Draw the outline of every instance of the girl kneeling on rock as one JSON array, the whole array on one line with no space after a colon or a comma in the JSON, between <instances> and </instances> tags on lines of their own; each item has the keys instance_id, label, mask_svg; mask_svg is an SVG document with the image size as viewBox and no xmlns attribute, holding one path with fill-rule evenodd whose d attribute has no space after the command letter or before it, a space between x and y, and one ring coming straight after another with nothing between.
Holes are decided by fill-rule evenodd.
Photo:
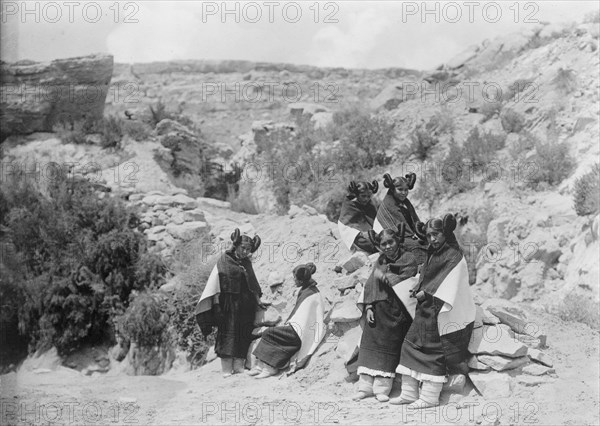
<instances>
[{"instance_id":1,"label":"girl kneeling on rock","mask_svg":"<svg viewBox=\"0 0 600 426\"><path fill-rule=\"evenodd\" d=\"M371 275L367 281L358 301L358 306L363 310L367 323L364 327L359 349L358 359L359 389L353 399L357 401L373 394L381 402L388 401L400 355L402 343L412 321L411 311L414 315L414 299L410 299L410 290L414 285L414 280L407 279L416 275L418 263L413 254L402 247L404 225L400 225L400 230L386 229L377 234L371 232L371 237L376 247L382 252L375 264Z\"/></svg>"},{"instance_id":2,"label":"girl kneeling on rock","mask_svg":"<svg viewBox=\"0 0 600 426\"><path fill-rule=\"evenodd\" d=\"M453 215L448 214L442 219L432 219L425 224L426 237L429 244L427 260L421 269L419 283L412 292L417 301L415 317L402 346L400 362L395 372L402 374L402 391L400 396L391 400L391 404L410 404L409 408L425 408L438 405L441 390L448 374L468 373L466 362L469 356L467 348L472 333L476 310L469 284L468 267L453 231L456 227L456 221ZM419 393L419 382L423 383Z\"/></svg>"},{"instance_id":3,"label":"girl kneeling on rock","mask_svg":"<svg viewBox=\"0 0 600 426\"><path fill-rule=\"evenodd\" d=\"M294 267L293 274L296 286L300 288L294 308L283 326L269 327L262 333L262 337L253 353L258 360L257 366L248 373L260 379L275 375L282 369L291 364L294 371L304 367L324 336L325 327L324 320L324 307L322 297L312 276L316 271L316 266L312 263Z\"/></svg>"}]
</instances>

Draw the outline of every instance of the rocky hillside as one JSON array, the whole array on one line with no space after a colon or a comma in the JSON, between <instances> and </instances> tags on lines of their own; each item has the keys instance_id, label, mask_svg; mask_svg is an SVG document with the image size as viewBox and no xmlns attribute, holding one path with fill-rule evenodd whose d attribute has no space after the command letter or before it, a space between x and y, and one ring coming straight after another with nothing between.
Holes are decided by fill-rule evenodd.
<instances>
[{"instance_id":1,"label":"rocky hillside","mask_svg":"<svg viewBox=\"0 0 600 426\"><path fill-rule=\"evenodd\" d=\"M579 177L586 175L599 158L598 23L572 26L543 25L474 46L434 71L325 69L232 61L161 63L115 67L107 101L105 114L119 114L128 122L151 120L161 101L171 111L188 117L188 123L162 118L145 138L126 134L117 147L67 143L54 133L9 138L3 145L3 162L76 164L71 171L98 184L100 197L118 197L139 213L138 230L146 235L151 251L169 263L168 282L154 294L165 301L185 297L202 285L195 279L228 244L233 227L261 237L263 243L253 262L269 307L263 322L275 324L289 313L295 296L290 274L295 264L311 261L317 264L315 279L327 304L327 337L306 370L260 383L248 377L221 378L214 355L206 354L207 365L192 372L190 354L173 345L144 348L137 345L95 348L88 355L62 360L51 353L31 358L17 371L3 376L2 396L24 402L70 401L73 397L93 400L102 408L101 421L110 422L108 409L116 404L134 411L142 423L162 424L212 422L232 423L221 410L224 404L276 404L275 417L259 417L258 424L289 421L291 412L280 407L300 407L295 422L388 423L397 421L399 411L383 403L350 401L356 375L349 359L360 333L360 313L354 303L369 273L372 258L350 254L341 243L335 222L329 220L319 199L291 206L285 215L272 214L278 202L272 182L265 180L247 189L259 214L234 212L230 203L196 196L197 178L207 152L245 166L263 160L259 148L268 135L284 135L282 142L300 133L300 117L307 117L314 128L327 128L336 112L354 103L395 125L391 147L384 153L386 164L367 171L380 180L383 170L395 175L416 171L417 183L411 197L422 219L450 211L460 214L459 238L468 254L478 309L477 329L471 342L470 377L454 376L442 395L446 408L435 412L444 419L411 419L418 423L597 423L598 386L599 216L597 211L577 212L573 201ZM441 169L459 163L465 178L448 181ZM339 141L322 142L311 154L335 149ZM558 146L566 146L561 158L543 153ZM282 88L300 87L301 97L281 93ZM122 377L126 374L164 374L160 377ZM245 422L254 423L246 410L238 412ZM234 88L234 93L221 98L222 88Z\"/></svg>"}]
</instances>

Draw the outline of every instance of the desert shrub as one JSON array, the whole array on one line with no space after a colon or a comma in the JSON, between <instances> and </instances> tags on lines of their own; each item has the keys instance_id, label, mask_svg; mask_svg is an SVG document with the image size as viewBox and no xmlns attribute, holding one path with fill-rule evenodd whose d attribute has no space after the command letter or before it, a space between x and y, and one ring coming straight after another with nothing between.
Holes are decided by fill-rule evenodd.
<instances>
[{"instance_id":1,"label":"desert shrub","mask_svg":"<svg viewBox=\"0 0 600 426\"><path fill-rule=\"evenodd\" d=\"M250 214L258 214L258 209L255 204L251 197L251 190L235 190L232 184L229 188L229 192L227 200L230 204L231 210L238 212ZM278 204L284 208L285 208L286 203L289 210L289 200L287 201L278 199Z\"/></svg>"},{"instance_id":2,"label":"desert shrub","mask_svg":"<svg viewBox=\"0 0 600 426\"><path fill-rule=\"evenodd\" d=\"M498 101L484 101L480 108L479 108L478 112L484 115L483 122L485 122L493 118L497 115L499 115L502 109L502 102Z\"/></svg>"},{"instance_id":3,"label":"desert shrub","mask_svg":"<svg viewBox=\"0 0 600 426\"><path fill-rule=\"evenodd\" d=\"M528 132L523 132L518 135L518 139L508 147L509 154L513 160L523 160L523 153L528 151L534 148L538 140L534 135Z\"/></svg>"},{"instance_id":4,"label":"desert shrub","mask_svg":"<svg viewBox=\"0 0 600 426\"><path fill-rule=\"evenodd\" d=\"M502 113L500 117L502 128L508 133L519 133L525 126L525 121L524 117L513 110L509 109Z\"/></svg>"},{"instance_id":5,"label":"desert shrub","mask_svg":"<svg viewBox=\"0 0 600 426\"><path fill-rule=\"evenodd\" d=\"M409 150L410 153L415 155L418 160L423 161L427 159L430 149L439 143L439 140L430 133L426 126L420 125L413 130L410 136L411 142Z\"/></svg>"},{"instance_id":6,"label":"desert shrub","mask_svg":"<svg viewBox=\"0 0 600 426\"><path fill-rule=\"evenodd\" d=\"M496 152L504 147L506 139L506 134L496 134L488 131L482 134L477 126L472 129L463 145L462 150L464 158L470 162L475 170L479 170L483 168L492 160L496 157Z\"/></svg>"},{"instance_id":7,"label":"desert shrub","mask_svg":"<svg viewBox=\"0 0 600 426\"><path fill-rule=\"evenodd\" d=\"M186 351L188 360L193 367L202 365L209 348L214 344L215 334L210 335L205 340L195 319L195 307L221 251L227 247L217 247L208 237L203 239L181 244L180 250L176 249L172 263L173 270L177 275L179 283L169 301L171 314L171 322L178 346Z\"/></svg>"},{"instance_id":8,"label":"desert shrub","mask_svg":"<svg viewBox=\"0 0 600 426\"><path fill-rule=\"evenodd\" d=\"M594 330L597 330L600 326L600 305L591 298L575 293L569 293L557 308L555 313L563 320L569 322L579 322L587 325Z\"/></svg>"},{"instance_id":9,"label":"desert shrub","mask_svg":"<svg viewBox=\"0 0 600 426\"><path fill-rule=\"evenodd\" d=\"M600 209L600 165L596 163L591 170L576 180L574 184L574 207L577 214L583 216L597 213Z\"/></svg>"},{"instance_id":10,"label":"desert shrub","mask_svg":"<svg viewBox=\"0 0 600 426\"><path fill-rule=\"evenodd\" d=\"M444 107L434 113L433 115L424 127L430 132L435 135L449 134L453 134L455 129L455 120L449 108Z\"/></svg>"},{"instance_id":11,"label":"desert shrub","mask_svg":"<svg viewBox=\"0 0 600 426\"><path fill-rule=\"evenodd\" d=\"M152 129L145 123L141 121L133 120L123 120L122 125L124 134L136 141L145 141L149 139L152 133Z\"/></svg>"},{"instance_id":12,"label":"desert shrub","mask_svg":"<svg viewBox=\"0 0 600 426\"><path fill-rule=\"evenodd\" d=\"M146 347L161 346L169 341L168 324L169 326L169 317L166 312L167 308L166 302L158 295L145 292L135 296L133 301L123 315L117 317L118 333L134 342L140 346Z\"/></svg>"},{"instance_id":13,"label":"desert shrub","mask_svg":"<svg viewBox=\"0 0 600 426\"><path fill-rule=\"evenodd\" d=\"M524 179L529 187L539 190L547 188L549 186L554 186L558 184L568 177L575 167L575 162L569 152L569 147L567 143L554 140L550 140L543 142L538 140L535 146L535 156L532 164L531 172Z\"/></svg>"},{"instance_id":14,"label":"desert shrub","mask_svg":"<svg viewBox=\"0 0 600 426\"><path fill-rule=\"evenodd\" d=\"M511 101L517 97L517 103L519 99L517 96L521 93L533 86L533 80L525 79L516 79L512 84L508 86L504 93L504 101Z\"/></svg>"},{"instance_id":15,"label":"desert shrub","mask_svg":"<svg viewBox=\"0 0 600 426\"><path fill-rule=\"evenodd\" d=\"M126 310L132 290L159 285L164 268L154 258L146 255L147 249L144 236L133 228L135 213L126 208L119 198L98 198L92 185L85 181L69 180L66 175L57 175L43 193L32 183L19 176L1 183L3 207L0 211L0 239L12 245L23 273L14 279L22 297L7 301L10 306L18 311L18 333L28 342L30 351L54 345L62 353L67 353L86 343L97 343L111 337L112 318Z\"/></svg>"},{"instance_id":16,"label":"desert shrub","mask_svg":"<svg viewBox=\"0 0 600 426\"><path fill-rule=\"evenodd\" d=\"M165 119L170 119L176 121L185 126L191 128L189 129L197 130L194 122L190 118L183 114L183 107L180 103L179 106L178 111L169 111L164 103L160 100L153 106L149 106L150 112L150 124L152 128L155 128L157 124L161 121Z\"/></svg>"},{"instance_id":17,"label":"desert shrub","mask_svg":"<svg viewBox=\"0 0 600 426\"><path fill-rule=\"evenodd\" d=\"M87 135L95 132L96 123L90 119L89 119L72 122L61 121L53 126L53 131L63 143L80 144L88 143L87 139Z\"/></svg>"},{"instance_id":18,"label":"desert shrub","mask_svg":"<svg viewBox=\"0 0 600 426\"><path fill-rule=\"evenodd\" d=\"M104 148L120 148L120 144L123 137L123 120L113 115L108 115L110 116L104 118L98 125L101 137L101 146Z\"/></svg>"},{"instance_id":19,"label":"desert shrub","mask_svg":"<svg viewBox=\"0 0 600 426\"><path fill-rule=\"evenodd\" d=\"M570 94L577 86L577 81L576 76L574 71L570 69L565 69L561 67L557 72L556 76L550 81L558 91L563 94Z\"/></svg>"}]
</instances>

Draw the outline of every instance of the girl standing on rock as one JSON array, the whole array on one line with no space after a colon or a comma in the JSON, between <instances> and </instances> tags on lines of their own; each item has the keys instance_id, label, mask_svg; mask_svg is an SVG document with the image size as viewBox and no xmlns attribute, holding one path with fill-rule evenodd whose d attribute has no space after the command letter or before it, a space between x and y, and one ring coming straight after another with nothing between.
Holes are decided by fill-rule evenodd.
<instances>
[{"instance_id":1,"label":"girl standing on rock","mask_svg":"<svg viewBox=\"0 0 600 426\"><path fill-rule=\"evenodd\" d=\"M204 336L209 335L212 331L213 325L217 327L215 351L220 358L224 377L243 372L249 348L253 338L252 333L257 310L264 307L260 301L262 294L260 286L256 278L249 256L259 248L261 241L258 236L251 238L245 235L240 235L239 229L235 229L231 237L233 244L231 248L221 255L210 275L196 308L196 318Z\"/></svg>"},{"instance_id":2,"label":"girl standing on rock","mask_svg":"<svg viewBox=\"0 0 600 426\"><path fill-rule=\"evenodd\" d=\"M374 220L373 229L376 232L380 232L384 229L394 227L401 223L405 224L406 234L406 238L403 245L416 257L418 264L424 263L427 255L426 248L426 243L422 228L423 224L420 220L412 204L408 198L408 192L413 189L416 179L416 173L410 173L402 177L396 177L393 180L389 174L384 175L384 185L388 191L377 211L376 219Z\"/></svg>"},{"instance_id":3,"label":"girl standing on rock","mask_svg":"<svg viewBox=\"0 0 600 426\"><path fill-rule=\"evenodd\" d=\"M313 262L295 267L293 273L296 286L300 288L294 308L283 326L269 327L262 333L262 337L253 353L259 361L256 367L248 373L258 379L275 375L289 364L293 365L293 371L303 368L323 338L325 329L324 318L324 305L316 283L311 277L316 271L316 267Z\"/></svg>"},{"instance_id":4,"label":"girl standing on rock","mask_svg":"<svg viewBox=\"0 0 600 426\"><path fill-rule=\"evenodd\" d=\"M467 264L453 231L456 227L456 221L453 215L448 214L442 219L432 219L426 223L426 236L429 243L427 260L422 268L418 284L413 292L417 302L415 317L402 346L400 362L395 372L402 374L402 391L400 396L389 402L393 404L408 404L412 408L424 408L438 405L440 392L448 374L467 373L468 344L472 333L476 310L469 284L468 269ZM419 393L419 381L422 385Z\"/></svg>"},{"instance_id":5,"label":"girl standing on rock","mask_svg":"<svg viewBox=\"0 0 600 426\"><path fill-rule=\"evenodd\" d=\"M348 187L348 194L342 204L340 216L338 220L338 228L342 240L349 250L353 251L359 249L371 254L377 251L368 237L368 231L372 230L374 221L377 214L377 209L372 201L373 194L377 193L379 187L378 183L375 179L372 183L351 181Z\"/></svg>"},{"instance_id":6,"label":"girl standing on rock","mask_svg":"<svg viewBox=\"0 0 600 426\"><path fill-rule=\"evenodd\" d=\"M364 328L359 349L358 362L359 390L353 399L358 400L374 394L380 402L388 401L400 355L402 344L412 321L415 303L410 297L410 290L414 285L414 280L409 279L417 274L417 263L413 254L403 249L402 245L404 225L401 224L398 231L387 229L377 234L371 232L372 241L382 252L375 264L371 275L367 281L358 301L359 306L366 316L367 323Z\"/></svg>"}]
</instances>

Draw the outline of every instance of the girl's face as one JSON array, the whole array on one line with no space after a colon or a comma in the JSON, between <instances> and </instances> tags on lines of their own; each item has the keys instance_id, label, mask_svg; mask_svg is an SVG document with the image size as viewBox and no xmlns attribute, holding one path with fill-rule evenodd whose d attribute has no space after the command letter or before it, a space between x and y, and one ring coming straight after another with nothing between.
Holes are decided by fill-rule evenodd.
<instances>
[{"instance_id":1,"label":"girl's face","mask_svg":"<svg viewBox=\"0 0 600 426\"><path fill-rule=\"evenodd\" d=\"M302 287L303 286L303 282L300 280L294 277L294 281L296 286L298 287Z\"/></svg>"},{"instance_id":2,"label":"girl's face","mask_svg":"<svg viewBox=\"0 0 600 426\"><path fill-rule=\"evenodd\" d=\"M358 203L362 205L364 205L368 204L371 199L372 195L372 193L369 189L358 194L357 199Z\"/></svg>"},{"instance_id":3,"label":"girl's face","mask_svg":"<svg viewBox=\"0 0 600 426\"><path fill-rule=\"evenodd\" d=\"M385 256L390 260L394 260L397 254L399 247L398 242L393 237L389 236L383 236L380 243L380 247Z\"/></svg>"},{"instance_id":4,"label":"girl's face","mask_svg":"<svg viewBox=\"0 0 600 426\"><path fill-rule=\"evenodd\" d=\"M400 184L395 185L394 197L399 201L403 202L407 197L408 195L409 189L407 184L403 182L398 183Z\"/></svg>"},{"instance_id":5,"label":"girl's face","mask_svg":"<svg viewBox=\"0 0 600 426\"><path fill-rule=\"evenodd\" d=\"M446 239L442 232L434 230L435 229L428 228L427 231L426 235L428 242L434 249L438 249L445 243Z\"/></svg>"},{"instance_id":6,"label":"girl's face","mask_svg":"<svg viewBox=\"0 0 600 426\"><path fill-rule=\"evenodd\" d=\"M251 253L252 249L252 248L251 244L247 243L242 243L236 247L235 252L237 258L240 259L244 259L248 258Z\"/></svg>"}]
</instances>

